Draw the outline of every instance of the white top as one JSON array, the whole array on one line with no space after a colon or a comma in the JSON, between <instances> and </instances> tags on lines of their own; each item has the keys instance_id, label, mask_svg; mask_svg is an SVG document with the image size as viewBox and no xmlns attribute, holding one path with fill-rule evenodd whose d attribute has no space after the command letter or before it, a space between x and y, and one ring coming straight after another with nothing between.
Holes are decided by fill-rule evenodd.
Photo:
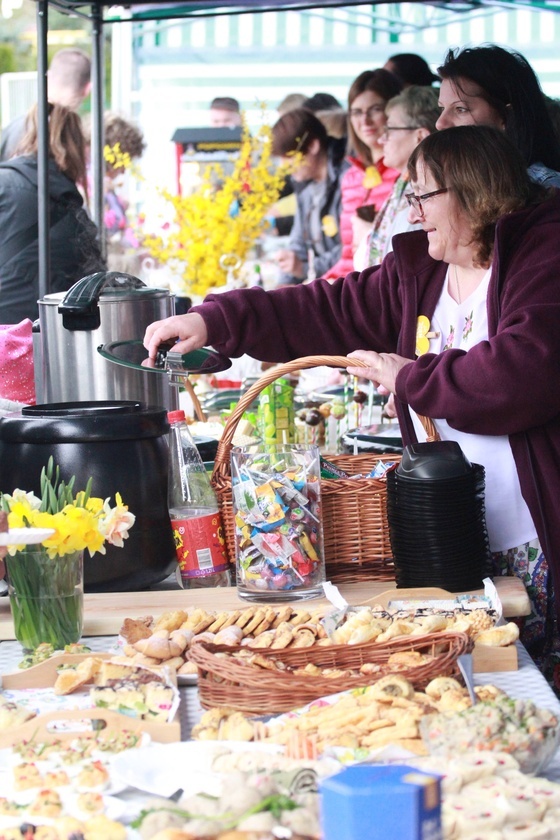
<instances>
[{"instance_id":1,"label":"white top","mask_svg":"<svg viewBox=\"0 0 560 840\"><path fill-rule=\"evenodd\" d=\"M407 208L398 212L391 223L390 230L385 247L382 252L380 263L387 254L393 250L392 241L393 236L402 233L421 229L420 222L412 224L408 220L408 205ZM369 255L371 243L371 231L368 235L363 237L354 253L353 262L354 269L361 272L370 266Z\"/></svg>"},{"instance_id":2,"label":"white top","mask_svg":"<svg viewBox=\"0 0 560 840\"><path fill-rule=\"evenodd\" d=\"M486 488L485 498L486 518L491 552L503 551L516 547L536 538L537 534L528 508L522 496L515 464L507 436L478 435L460 432L451 427L445 420L432 418L442 440L453 440L458 442L470 462L484 465ZM452 348L467 351L481 341L488 339L488 327L486 301L491 271L489 268L480 284L467 299L457 304L448 292L449 271L430 326L430 330L439 334L430 340L430 353L440 353ZM426 440L426 434L415 413L410 410L419 442Z\"/></svg>"}]
</instances>

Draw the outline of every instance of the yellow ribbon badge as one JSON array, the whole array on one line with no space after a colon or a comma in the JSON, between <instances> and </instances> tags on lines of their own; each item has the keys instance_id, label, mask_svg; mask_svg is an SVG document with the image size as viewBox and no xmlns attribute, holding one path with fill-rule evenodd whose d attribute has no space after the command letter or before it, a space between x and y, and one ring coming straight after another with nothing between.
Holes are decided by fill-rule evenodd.
<instances>
[{"instance_id":1,"label":"yellow ribbon badge","mask_svg":"<svg viewBox=\"0 0 560 840\"><path fill-rule=\"evenodd\" d=\"M439 337L439 332L430 331L430 321L426 316L420 315L417 320L416 339L416 346L415 351L417 356L420 356L428 352L430 348L429 339Z\"/></svg>"},{"instance_id":2,"label":"yellow ribbon badge","mask_svg":"<svg viewBox=\"0 0 560 840\"><path fill-rule=\"evenodd\" d=\"M330 237L334 237L338 232L338 225L336 219L331 215L325 215L321 220L322 226L322 230L325 236Z\"/></svg>"},{"instance_id":3,"label":"yellow ribbon badge","mask_svg":"<svg viewBox=\"0 0 560 840\"><path fill-rule=\"evenodd\" d=\"M367 167L364 173L363 184L364 188L368 189L372 189L376 187L382 183L382 178L375 164Z\"/></svg>"}]
</instances>

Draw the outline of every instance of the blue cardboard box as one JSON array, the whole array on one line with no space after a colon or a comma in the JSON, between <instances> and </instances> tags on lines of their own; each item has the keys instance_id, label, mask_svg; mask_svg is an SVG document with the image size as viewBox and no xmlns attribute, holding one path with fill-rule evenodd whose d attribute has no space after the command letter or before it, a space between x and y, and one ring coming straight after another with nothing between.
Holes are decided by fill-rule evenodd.
<instances>
[{"instance_id":1,"label":"blue cardboard box","mask_svg":"<svg viewBox=\"0 0 560 840\"><path fill-rule=\"evenodd\" d=\"M323 840L442 840L440 777L405 765L358 765L348 767L334 776L320 782Z\"/></svg>"}]
</instances>

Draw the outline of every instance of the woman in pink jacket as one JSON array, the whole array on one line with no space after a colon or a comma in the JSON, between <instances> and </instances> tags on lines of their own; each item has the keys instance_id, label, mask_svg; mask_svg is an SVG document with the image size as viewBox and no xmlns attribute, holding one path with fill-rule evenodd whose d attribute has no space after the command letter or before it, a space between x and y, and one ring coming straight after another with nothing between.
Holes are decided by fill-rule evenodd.
<instances>
[{"instance_id":1,"label":"woman in pink jacket","mask_svg":"<svg viewBox=\"0 0 560 840\"><path fill-rule=\"evenodd\" d=\"M344 175L341 182L342 202L342 211L339 223L342 252L340 259L324 276L328 278L337 278L353 271L353 253L359 242L360 234L365 235L370 229L374 216L391 192L399 171L385 167L383 160L383 147L380 140L384 133L386 120L385 107L388 101L402 90L401 82L391 73L384 69L363 71L351 85L348 97L348 130L351 166ZM363 207L368 207L367 211L359 211Z\"/></svg>"}]
</instances>

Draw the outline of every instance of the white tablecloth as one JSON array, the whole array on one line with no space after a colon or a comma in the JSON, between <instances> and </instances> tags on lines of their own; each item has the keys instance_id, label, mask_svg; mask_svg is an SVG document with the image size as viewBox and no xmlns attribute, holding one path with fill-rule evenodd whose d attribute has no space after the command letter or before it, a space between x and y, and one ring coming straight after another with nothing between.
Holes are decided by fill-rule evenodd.
<instances>
[{"instance_id":1,"label":"white tablecloth","mask_svg":"<svg viewBox=\"0 0 560 840\"><path fill-rule=\"evenodd\" d=\"M533 662L523 646L518 643L519 670L515 671L481 673L475 674L475 682L479 684L492 683L511 696L521 699L531 699L539 706L549 709L560 716L560 702ZM188 740L192 727L199 719L202 712L198 697L196 686L180 687L181 698L180 715L182 740ZM22 657L22 651L20 643L13 641L0 642L0 674L15 670ZM115 646L116 637L89 637L83 640L93 651L107 651ZM560 749L544 775L552 780L560 782Z\"/></svg>"}]
</instances>

